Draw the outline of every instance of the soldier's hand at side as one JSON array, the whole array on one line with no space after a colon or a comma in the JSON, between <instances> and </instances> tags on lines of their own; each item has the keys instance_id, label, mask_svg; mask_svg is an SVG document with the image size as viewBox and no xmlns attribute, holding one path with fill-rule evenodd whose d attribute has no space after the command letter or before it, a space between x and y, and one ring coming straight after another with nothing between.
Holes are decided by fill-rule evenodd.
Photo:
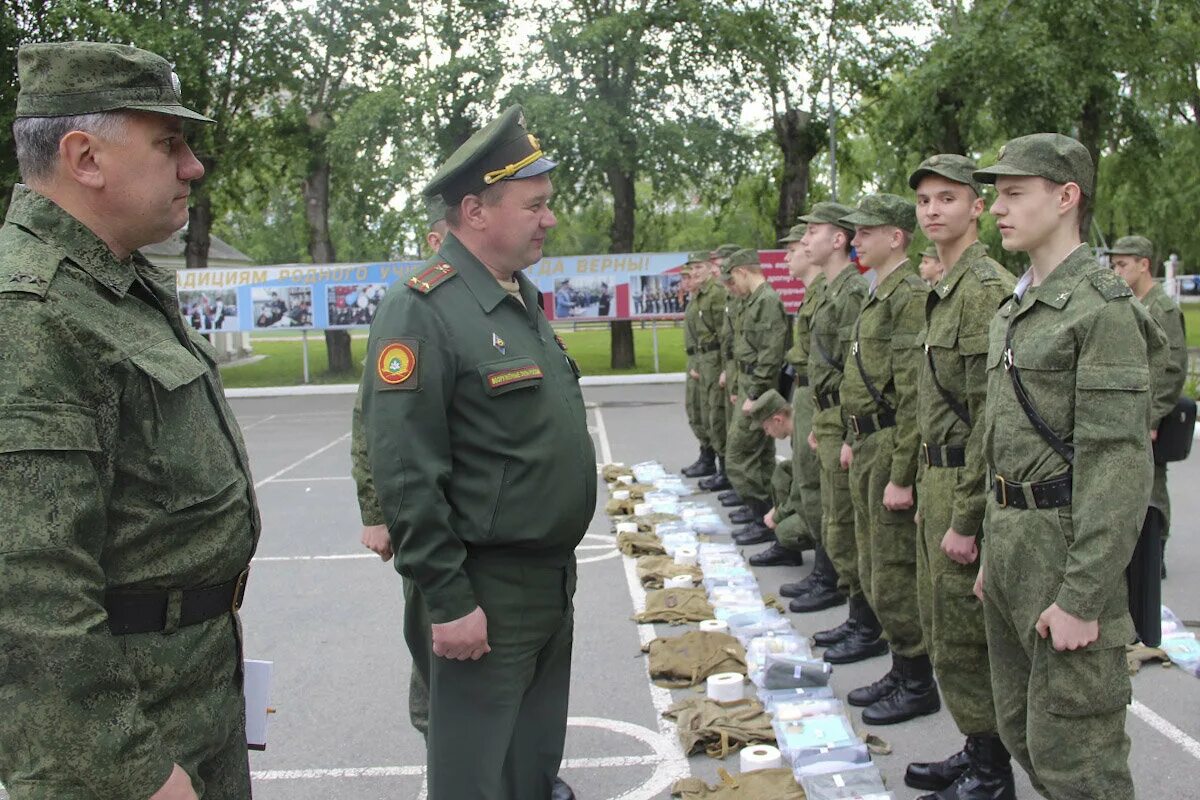
<instances>
[{"instance_id":1,"label":"soldier's hand at side","mask_svg":"<svg viewBox=\"0 0 1200 800\"><path fill-rule=\"evenodd\" d=\"M487 617L479 606L464 617L445 623L431 624L433 651L436 656L454 660L477 660L490 651L487 636Z\"/></svg>"},{"instance_id":2,"label":"soldier's hand at side","mask_svg":"<svg viewBox=\"0 0 1200 800\"><path fill-rule=\"evenodd\" d=\"M810 450L814 451L818 451L818 444L814 434L810 431L807 438L807 442Z\"/></svg>"},{"instance_id":3,"label":"soldier's hand at side","mask_svg":"<svg viewBox=\"0 0 1200 800\"><path fill-rule=\"evenodd\" d=\"M982 602L984 599L984 581L985 583L983 563L982 562L974 584L973 591L974 595Z\"/></svg>"},{"instance_id":4,"label":"soldier's hand at side","mask_svg":"<svg viewBox=\"0 0 1200 800\"><path fill-rule=\"evenodd\" d=\"M187 773L176 763L171 773L164 785L149 798L149 800L199 800L193 788L191 780Z\"/></svg>"},{"instance_id":5,"label":"soldier's hand at side","mask_svg":"<svg viewBox=\"0 0 1200 800\"><path fill-rule=\"evenodd\" d=\"M841 447L839 458L841 467L844 470L849 470L852 464L853 458L853 451L849 444L843 443Z\"/></svg>"},{"instance_id":6,"label":"soldier's hand at side","mask_svg":"<svg viewBox=\"0 0 1200 800\"><path fill-rule=\"evenodd\" d=\"M753 402L748 399L743 402L741 408L742 414L749 414L753 407Z\"/></svg>"},{"instance_id":7,"label":"soldier's hand at side","mask_svg":"<svg viewBox=\"0 0 1200 800\"><path fill-rule=\"evenodd\" d=\"M885 488L882 501L885 508L891 511L900 511L912 508L914 504L914 490L912 486L899 486L889 481Z\"/></svg>"},{"instance_id":8,"label":"soldier's hand at side","mask_svg":"<svg viewBox=\"0 0 1200 800\"><path fill-rule=\"evenodd\" d=\"M1150 439L1152 443L1157 443L1157 434L1158 432L1156 428L1150 429Z\"/></svg>"},{"instance_id":9,"label":"soldier's hand at side","mask_svg":"<svg viewBox=\"0 0 1200 800\"><path fill-rule=\"evenodd\" d=\"M762 518L765 526L769 529L773 530L776 528L777 524L775 520L775 514L776 508L772 507Z\"/></svg>"},{"instance_id":10,"label":"soldier's hand at side","mask_svg":"<svg viewBox=\"0 0 1200 800\"><path fill-rule=\"evenodd\" d=\"M736 404L737 396L738 395L732 394L729 397L729 401L731 405Z\"/></svg>"},{"instance_id":11,"label":"soldier's hand at side","mask_svg":"<svg viewBox=\"0 0 1200 800\"><path fill-rule=\"evenodd\" d=\"M389 533L386 525L374 525L362 527L361 542L366 548L376 553L385 562L391 559L393 555Z\"/></svg>"},{"instance_id":12,"label":"soldier's hand at side","mask_svg":"<svg viewBox=\"0 0 1200 800\"><path fill-rule=\"evenodd\" d=\"M1036 624L1036 629L1041 638L1051 637L1054 648L1059 651L1080 649L1097 640L1099 635L1099 620L1085 621L1066 612L1055 603L1042 612Z\"/></svg>"},{"instance_id":13,"label":"soldier's hand at side","mask_svg":"<svg viewBox=\"0 0 1200 800\"><path fill-rule=\"evenodd\" d=\"M699 380L701 376L696 370L689 370L689 377L695 380Z\"/></svg>"},{"instance_id":14,"label":"soldier's hand at side","mask_svg":"<svg viewBox=\"0 0 1200 800\"><path fill-rule=\"evenodd\" d=\"M719 375L718 380L719 386L723 388L726 386L726 374L723 370Z\"/></svg>"},{"instance_id":15,"label":"soldier's hand at side","mask_svg":"<svg viewBox=\"0 0 1200 800\"><path fill-rule=\"evenodd\" d=\"M947 557L959 564L966 565L974 563L978 556L978 550L976 538L962 535L950 527L946 532L941 543L941 548Z\"/></svg>"}]
</instances>

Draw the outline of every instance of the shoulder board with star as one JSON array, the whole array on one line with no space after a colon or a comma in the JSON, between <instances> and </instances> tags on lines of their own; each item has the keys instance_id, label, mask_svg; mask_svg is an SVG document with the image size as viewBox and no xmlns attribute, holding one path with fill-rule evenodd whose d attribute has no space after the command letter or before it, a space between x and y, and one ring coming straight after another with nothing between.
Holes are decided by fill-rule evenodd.
<instances>
[{"instance_id":1,"label":"shoulder board with star","mask_svg":"<svg viewBox=\"0 0 1200 800\"><path fill-rule=\"evenodd\" d=\"M458 273L455 268L444 262L440 262L411 277L406 284L409 288L426 295Z\"/></svg>"},{"instance_id":2,"label":"shoulder board with star","mask_svg":"<svg viewBox=\"0 0 1200 800\"><path fill-rule=\"evenodd\" d=\"M64 257L63 251L56 246L45 242L12 225L5 225L0 230L0 294L18 295L30 299L44 299Z\"/></svg>"},{"instance_id":3,"label":"shoulder board with star","mask_svg":"<svg viewBox=\"0 0 1200 800\"><path fill-rule=\"evenodd\" d=\"M1124 280L1108 269L1099 268L1089 271L1088 276L1091 282L1096 289L1106 300L1110 301L1125 297L1131 296L1132 292Z\"/></svg>"}]
</instances>

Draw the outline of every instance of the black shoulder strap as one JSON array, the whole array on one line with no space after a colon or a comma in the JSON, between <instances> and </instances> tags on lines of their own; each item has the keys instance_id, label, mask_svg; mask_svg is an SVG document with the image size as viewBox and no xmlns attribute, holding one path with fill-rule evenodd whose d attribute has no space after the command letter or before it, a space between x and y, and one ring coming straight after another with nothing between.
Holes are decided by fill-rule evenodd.
<instances>
[{"instance_id":1,"label":"black shoulder strap","mask_svg":"<svg viewBox=\"0 0 1200 800\"><path fill-rule=\"evenodd\" d=\"M1009 374L1017 400L1034 428L1047 444L1069 464L1073 465L1074 449L1056 434L1049 426L1033 406L1019 375L1019 371L1015 364L1012 347L1013 332L1017 320L1015 307L1013 317L1007 326L1005 349L1003 356L1004 367Z\"/></svg>"},{"instance_id":2,"label":"black shoulder strap","mask_svg":"<svg viewBox=\"0 0 1200 800\"><path fill-rule=\"evenodd\" d=\"M887 401L877 388L865 368L861 358L859 339L861 320L861 313L856 321L852 346L852 352L854 356L857 368L868 391L877 406L887 413L894 413L894 409Z\"/></svg>"},{"instance_id":3,"label":"black shoulder strap","mask_svg":"<svg viewBox=\"0 0 1200 800\"><path fill-rule=\"evenodd\" d=\"M931 378L933 383L945 402L964 424L971 426L969 410L952 395L941 383L938 378L934 358L930 347L926 343L925 348Z\"/></svg>"},{"instance_id":4,"label":"black shoulder strap","mask_svg":"<svg viewBox=\"0 0 1200 800\"><path fill-rule=\"evenodd\" d=\"M839 372L844 372L844 362L836 359L823 347L820 341L820 335L814 333L811 338L812 342L815 346L819 354L825 362Z\"/></svg>"}]
</instances>

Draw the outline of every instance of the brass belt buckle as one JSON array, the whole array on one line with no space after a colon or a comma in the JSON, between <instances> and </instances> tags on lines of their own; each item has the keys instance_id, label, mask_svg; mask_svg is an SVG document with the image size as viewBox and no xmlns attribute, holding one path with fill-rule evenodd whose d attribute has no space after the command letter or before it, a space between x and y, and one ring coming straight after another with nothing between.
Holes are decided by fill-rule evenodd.
<instances>
[{"instance_id":1,"label":"brass belt buckle","mask_svg":"<svg viewBox=\"0 0 1200 800\"><path fill-rule=\"evenodd\" d=\"M231 603L231 613L236 613L241 607L248 578L250 568L248 567L237 576Z\"/></svg>"},{"instance_id":2,"label":"brass belt buckle","mask_svg":"<svg viewBox=\"0 0 1200 800\"><path fill-rule=\"evenodd\" d=\"M861 435L858 422L858 417L854 415L850 415L849 420L850 418L851 427L856 435Z\"/></svg>"},{"instance_id":3,"label":"brass belt buckle","mask_svg":"<svg viewBox=\"0 0 1200 800\"><path fill-rule=\"evenodd\" d=\"M924 459L927 466L932 466L930 455L929 456L930 450L927 442L922 442L921 446Z\"/></svg>"},{"instance_id":4,"label":"brass belt buckle","mask_svg":"<svg viewBox=\"0 0 1200 800\"><path fill-rule=\"evenodd\" d=\"M1001 475L997 475L996 478L997 485L1000 490L1001 498L999 502L1000 507L1008 507L1007 488L1007 484L1005 480Z\"/></svg>"}]
</instances>

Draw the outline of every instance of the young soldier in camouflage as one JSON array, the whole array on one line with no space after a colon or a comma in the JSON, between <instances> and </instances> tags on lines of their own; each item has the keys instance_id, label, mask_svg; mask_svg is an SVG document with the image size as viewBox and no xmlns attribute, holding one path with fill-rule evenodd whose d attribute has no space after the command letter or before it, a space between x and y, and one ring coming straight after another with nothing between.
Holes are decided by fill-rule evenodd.
<instances>
[{"instance_id":1,"label":"young soldier in camouflage","mask_svg":"<svg viewBox=\"0 0 1200 800\"><path fill-rule=\"evenodd\" d=\"M1153 244L1142 236L1127 236L1119 239L1108 251L1114 271L1124 279L1135 295L1166 334L1170 349L1170 356L1166 365L1166 374L1162 377L1173 396L1177 398L1182 395L1188 372L1188 357L1183 315L1178 306L1154 279L1156 273L1153 257ZM1156 462L1150 504L1162 517L1162 545L1163 555L1162 576L1166 575L1165 550L1170 530L1170 499L1167 487L1167 464ZM1152 436L1156 435L1161 418L1153 420Z\"/></svg>"},{"instance_id":2,"label":"young soldier in camouflage","mask_svg":"<svg viewBox=\"0 0 1200 800\"><path fill-rule=\"evenodd\" d=\"M696 359L697 353L696 338L699 307L696 302L699 283L693 271L697 265L694 258L703 257L702 265L707 259L707 253L693 255L680 269L681 280L680 287L688 298L683 320L686 361L685 370L685 410L689 427L699 443L700 450L698 459L682 469L681 473L686 477L700 478L715 474L715 453L710 444L700 388L700 376Z\"/></svg>"},{"instance_id":3,"label":"young soldier in camouflage","mask_svg":"<svg viewBox=\"0 0 1200 800\"><path fill-rule=\"evenodd\" d=\"M982 608L971 592L980 566L978 557L987 493L982 424L987 390L987 333L991 318L1016 283L1009 273L989 257L978 239L978 220L984 209L980 186L972 176L977 164L962 155L944 154L926 159L908 179L917 196L917 218L933 249L933 259L948 268L930 293L925 310L924 352L918 390L918 417L922 439L917 548L917 585L924 636L946 703L966 743L963 750L940 762L910 764L904 780L910 787L938 791L922 800L1005 800L1015 797L1009 755L998 737Z\"/></svg>"},{"instance_id":4,"label":"young soldier in camouflage","mask_svg":"<svg viewBox=\"0 0 1200 800\"><path fill-rule=\"evenodd\" d=\"M919 340L928 288L906 254L916 223L914 204L893 194L876 194L868 196L842 221L857 228L853 242L861 262L875 271L875 281L854 326L841 392L842 407L848 430L841 457L850 467L850 486L855 508L855 527L860 580L865 594L878 615L892 655L892 666L882 679L848 694L850 704L864 707L863 720L870 724L893 724L940 710L940 703L920 625L916 586L914 505L919 435L917 415L917 379L921 355Z\"/></svg>"},{"instance_id":5,"label":"young soldier in camouflage","mask_svg":"<svg viewBox=\"0 0 1200 800\"><path fill-rule=\"evenodd\" d=\"M1163 369L1168 353L1165 337L1120 277L1100 267L1080 239L1080 215L1092 196L1095 170L1089 153L1078 141L1059 134L1034 134L1009 141L999 152L997 164L973 173L977 181L996 184L998 197L992 206L1006 250L1029 253L1031 267L991 323L987 358L988 388L984 422L984 454L995 479L985 516L983 562L975 588L983 600L998 727L1003 743L1029 774L1036 789L1051 800L1127 800L1135 795L1128 765L1129 741L1125 731L1125 708L1132 696L1124 648L1134 638L1124 573L1138 539L1149 499L1153 473L1148 432L1152 418L1151 375Z\"/></svg>"},{"instance_id":6,"label":"young soldier in camouflage","mask_svg":"<svg viewBox=\"0 0 1200 800\"><path fill-rule=\"evenodd\" d=\"M716 358L718 372L716 382L719 392L719 410L713 409L713 425L721 427L712 434L722 436L722 444L718 449L718 469L715 475L703 479L697 484L701 490L722 492L717 496L723 506L741 506L741 499L733 489L726 473L725 452L734 409L726 387L728 376L733 374L733 324L740 307L740 298L728 290L728 284L721 269L724 262L732 253L742 248L732 244L725 244L714 250L710 262L713 267L714 281L721 292L717 293L725 302L719 318L719 347Z\"/></svg>"},{"instance_id":7,"label":"young soldier in camouflage","mask_svg":"<svg viewBox=\"0 0 1200 800\"><path fill-rule=\"evenodd\" d=\"M719 348L719 325L724 309L724 302L716 282L712 279L709 265L710 251L691 252L686 267L690 299L685 315L685 346L688 352L687 383L687 403L689 410L689 423L702 447L698 460L681 471L685 477L702 478L716 474L717 442L713 441L712 423L709 415L716 412L724 413L722 407L709 411L708 385L705 381L705 371L711 372ZM725 451L722 440L719 452Z\"/></svg>"},{"instance_id":8,"label":"young soldier in camouflage","mask_svg":"<svg viewBox=\"0 0 1200 800\"><path fill-rule=\"evenodd\" d=\"M12 800L240 800L251 796L245 731L240 629L236 615L261 527L244 442L224 396L212 348L179 317L173 272L150 265L137 248L164 240L187 222L189 185L204 174L183 133L183 121L212 122L181 105L178 82L164 58L120 44L70 43L23 45L18 54L19 91L14 132L22 177L0 233L0 508L0 753L0 778Z\"/></svg>"}]
</instances>

